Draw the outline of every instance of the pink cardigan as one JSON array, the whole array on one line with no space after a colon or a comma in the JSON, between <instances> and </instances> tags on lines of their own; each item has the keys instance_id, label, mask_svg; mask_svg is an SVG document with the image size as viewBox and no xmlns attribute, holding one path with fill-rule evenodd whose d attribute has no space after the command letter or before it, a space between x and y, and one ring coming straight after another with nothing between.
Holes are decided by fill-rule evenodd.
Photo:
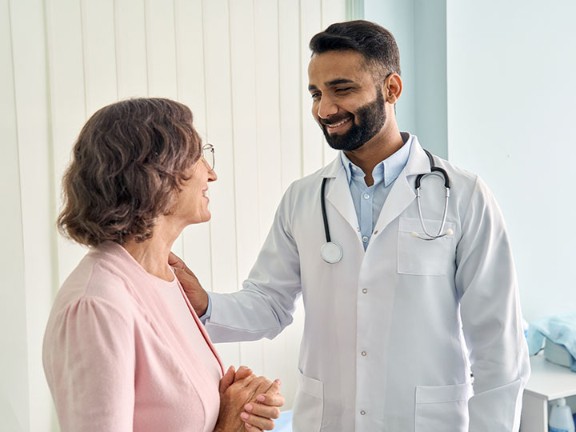
<instances>
[{"instance_id":1,"label":"pink cardigan","mask_svg":"<svg viewBox=\"0 0 576 432\"><path fill-rule=\"evenodd\" d=\"M44 369L55 404L62 432L201 432L212 432L219 410L218 384L223 372L220 360L204 329L180 288L193 321L192 328L199 332L191 337L172 319L174 311L168 309L162 297L163 291L170 283L150 275L120 246L114 243L107 243L88 253L62 286L54 303L45 334L43 349Z\"/></svg>"}]
</instances>

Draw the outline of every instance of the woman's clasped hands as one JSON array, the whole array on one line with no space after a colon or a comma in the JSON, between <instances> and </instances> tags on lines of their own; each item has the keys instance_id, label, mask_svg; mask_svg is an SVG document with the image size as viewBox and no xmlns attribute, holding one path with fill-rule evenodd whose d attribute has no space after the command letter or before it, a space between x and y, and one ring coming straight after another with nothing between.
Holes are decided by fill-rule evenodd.
<instances>
[{"instance_id":1,"label":"woman's clasped hands","mask_svg":"<svg viewBox=\"0 0 576 432\"><path fill-rule=\"evenodd\" d=\"M218 420L214 432L237 432L245 430L257 432L274 429L274 420L280 416L280 408L285 403L284 398L280 393L280 380L271 381L264 377L254 375L250 369L244 366L240 366L237 371L232 365L224 375L220 382L220 410Z\"/></svg>"}]
</instances>

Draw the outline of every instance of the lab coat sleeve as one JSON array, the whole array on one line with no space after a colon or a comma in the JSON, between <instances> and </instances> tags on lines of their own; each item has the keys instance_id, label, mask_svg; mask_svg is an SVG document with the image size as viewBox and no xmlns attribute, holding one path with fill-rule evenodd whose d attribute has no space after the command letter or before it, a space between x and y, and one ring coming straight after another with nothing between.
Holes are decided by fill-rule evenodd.
<instances>
[{"instance_id":1,"label":"lab coat sleeve","mask_svg":"<svg viewBox=\"0 0 576 432\"><path fill-rule=\"evenodd\" d=\"M223 294L211 293L212 311L205 325L213 342L225 342L257 340L265 337L271 339L277 335L294 320L292 316L295 309L295 303L301 294L300 268L298 250L291 233L292 212L295 207L292 196L293 187L290 187L284 196L277 211L271 229L247 280L243 284L243 289L235 293Z\"/></svg>"},{"instance_id":2,"label":"lab coat sleeve","mask_svg":"<svg viewBox=\"0 0 576 432\"><path fill-rule=\"evenodd\" d=\"M529 361L526 343L523 334L521 314L515 269L508 237L502 215L491 193L481 180L477 178L462 225L462 235L457 250L456 287L460 296L462 327L468 350L471 367L474 378L474 396L469 400L470 432L505 432L518 431L523 390L529 375Z\"/></svg>"}]
</instances>

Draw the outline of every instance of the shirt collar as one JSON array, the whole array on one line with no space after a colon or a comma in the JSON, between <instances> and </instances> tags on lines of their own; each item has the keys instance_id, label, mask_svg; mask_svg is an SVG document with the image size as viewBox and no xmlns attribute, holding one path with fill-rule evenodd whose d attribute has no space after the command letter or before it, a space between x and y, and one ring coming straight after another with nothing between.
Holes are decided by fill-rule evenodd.
<instances>
[{"instance_id":1,"label":"shirt collar","mask_svg":"<svg viewBox=\"0 0 576 432\"><path fill-rule=\"evenodd\" d=\"M387 187L397 179L401 172L407 164L410 153L411 146L414 139L413 135L409 135L408 139L402 147L383 161L376 165L372 173L374 181L374 186L383 181L385 187ZM349 186L353 180L364 179L365 173L360 168L350 161L343 151L340 151L340 158L343 168L344 166Z\"/></svg>"}]
</instances>

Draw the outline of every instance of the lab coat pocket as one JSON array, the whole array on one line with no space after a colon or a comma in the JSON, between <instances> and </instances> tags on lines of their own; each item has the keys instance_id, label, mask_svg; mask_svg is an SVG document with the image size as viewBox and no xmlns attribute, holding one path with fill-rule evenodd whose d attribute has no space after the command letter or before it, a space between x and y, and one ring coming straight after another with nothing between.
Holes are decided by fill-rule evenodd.
<instances>
[{"instance_id":1,"label":"lab coat pocket","mask_svg":"<svg viewBox=\"0 0 576 432\"><path fill-rule=\"evenodd\" d=\"M299 375L299 387L294 402L293 409L294 413L293 418L293 432L319 432L321 428L323 413L323 382L306 376L301 373Z\"/></svg>"},{"instance_id":2,"label":"lab coat pocket","mask_svg":"<svg viewBox=\"0 0 576 432\"><path fill-rule=\"evenodd\" d=\"M472 395L472 386L468 383L464 384L445 386L416 386L416 393L415 416L415 432L467 432L469 423L467 402Z\"/></svg>"},{"instance_id":3,"label":"lab coat pocket","mask_svg":"<svg viewBox=\"0 0 576 432\"><path fill-rule=\"evenodd\" d=\"M432 240L425 240L419 237L426 237L419 218L400 218L399 222L397 264L398 273L403 274L435 276L440 276L448 274L453 268L455 259L454 256L454 237L455 227L454 223L446 222L443 232L449 232L447 236ZM424 219L424 222L429 233L436 234L441 226L441 221Z\"/></svg>"}]
</instances>

